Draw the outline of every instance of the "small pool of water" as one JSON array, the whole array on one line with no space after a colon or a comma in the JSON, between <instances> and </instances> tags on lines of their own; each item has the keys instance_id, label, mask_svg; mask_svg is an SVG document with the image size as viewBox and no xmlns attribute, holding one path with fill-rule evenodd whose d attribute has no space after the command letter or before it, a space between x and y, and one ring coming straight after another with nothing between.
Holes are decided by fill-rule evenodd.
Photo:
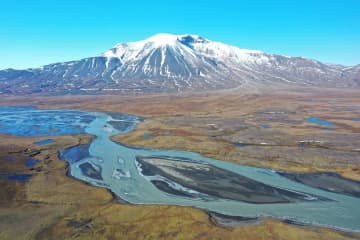
<instances>
[{"instance_id":1,"label":"small pool of water","mask_svg":"<svg viewBox=\"0 0 360 240\"><path fill-rule=\"evenodd\" d=\"M144 133L143 136L144 139L148 139L152 138L152 134L150 133Z\"/></svg>"},{"instance_id":2,"label":"small pool of water","mask_svg":"<svg viewBox=\"0 0 360 240\"><path fill-rule=\"evenodd\" d=\"M30 179L33 175L31 174L19 174L13 173L15 174L0 174L0 178L2 178L13 181L26 181Z\"/></svg>"},{"instance_id":3,"label":"small pool of water","mask_svg":"<svg viewBox=\"0 0 360 240\"><path fill-rule=\"evenodd\" d=\"M307 124L308 123L312 123L322 126L332 127L336 127L337 126L333 123L323 119L315 117L310 117L306 119Z\"/></svg>"},{"instance_id":4,"label":"small pool of water","mask_svg":"<svg viewBox=\"0 0 360 240\"><path fill-rule=\"evenodd\" d=\"M53 139L44 139L46 140L42 140L40 141L34 142L34 144L39 145L44 145L49 144L55 142L55 140Z\"/></svg>"},{"instance_id":5,"label":"small pool of water","mask_svg":"<svg viewBox=\"0 0 360 240\"><path fill-rule=\"evenodd\" d=\"M234 146L240 147L244 147L253 145L254 144L244 143L233 143Z\"/></svg>"},{"instance_id":6,"label":"small pool of water","mask_svg":"<svg viewBox=\"0 0 360 240\"><path fill-rule=\"evenodd\" d=\"M25 166L28 167L32 167L36 165L36 164L40 162L41 161L31 158L29 158L25 160Z\"/></svg>"},{"instance_id":7,"label":"small pool of water","mask_svg":"<svg viewBox=\"0 0 360 240\"><path fill-rule=\"evenodd\" d=\"M65 160L72 164L81 160L89 157L89 148L90 144L82 144L69 148L65 149L61 151L60 152L60 158Z\"/></svg>"},{"instance_id":8,"label":"small pool of water","mask_svg":"<svg viewBox=\"0 0 360 240\"><path fill-rule=\"evenodd\" d=\"M7 156L3 158L7 161L14 161L17 159L15 157L11 156Z\"/></svg>"}]
</instances>

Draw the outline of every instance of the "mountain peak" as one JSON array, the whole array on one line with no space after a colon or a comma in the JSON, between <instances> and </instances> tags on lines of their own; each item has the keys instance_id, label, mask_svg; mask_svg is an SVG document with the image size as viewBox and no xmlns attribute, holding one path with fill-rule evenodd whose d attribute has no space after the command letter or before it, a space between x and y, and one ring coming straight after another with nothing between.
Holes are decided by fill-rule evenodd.
<instances>
[{"instance_id":1,"label":"mountain peak","mask_svg":"<svg viewBox=\"0 0 360 240\"><path fill-rule=\"evenodd\" d=\"M133 42L119 43L114 46L114 48L118 48L124 46L128 47L129 46L137 47L147 45L145 44L150 44L155 47L164 46L171 46L180 43L187 45L193 43L199 42L203 42L207 41L206 39L198 35L190 34L183 34L179 35L163 33L159 33L149 37L144 40L137 41Z\"/></svg>"},{"instance_id":2,"label":"mountain peak","mask_svg":"<svg viewBox=\"0 0 360 240\"><path fill-rule=\"evenodd\" d=\"M197 43L204 43L209 41L197 35L190 34L174 35L176 34L159 33L143 40L132 42L123 43L119 43L109 50L100 55L110 58L118 58L123 61L127 61L129 60L136 59L140 56L146 55L153 50L159 48L169 48L167 47L176 48L193 48L193 45Z\"/></svg>"},{"instance_id":3,"label":"mountain peak","mask_svg":"<svg viewBox=\"0 0 360 240\"><path fill-rule=\"evenodd\" d=\"M159 46L170 45L174 45L178 43L181 43L186 45L190 45L196 43L202 43L207 41L206 39L198 35L190 34L175 35L173 34L161 33L152 36L143 41L145 42L149 42L154 43L154 44Z\"/></svg>"},{"instance_id":4,"label":"mountain peak","mask_svg":"<svg viewBox=\"0 0 360 240\"><path fill-rule=\"evenodd\" d=\"M176 44L178 40L178 36L177 35L162 33L158 34L157 34L150 37L143 41L145 42L149 42L153 43L157 45L172 45Z\"/></svg>"}]
</instances>

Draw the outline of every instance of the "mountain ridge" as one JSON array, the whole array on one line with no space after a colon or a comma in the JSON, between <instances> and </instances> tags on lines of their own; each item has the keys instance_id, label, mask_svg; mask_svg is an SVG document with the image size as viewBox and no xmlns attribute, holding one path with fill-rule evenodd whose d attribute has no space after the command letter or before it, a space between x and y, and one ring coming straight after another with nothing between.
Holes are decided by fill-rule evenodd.
<instances>
[{"instance_id":1,"label":"mountain ridge","mask_svg":"<svg viewBox=\"0 0 360 240\"><path fill-rule=\"evenodd\" d=\"M9 94L50 93L48 94L115 93L129 94L138 93L158 93L229 89L241 86L253 87L271 85L288 85L334 87L360 87L360 65L349 67L340 65L328 64L312 59L271 54L256 50L243 49L219 42L212 41L194 34L173 35L169 34L157 34L144 40L118 44L106 51L96 56L73 61L63 62L46 65L42 67L22 70L7 69L0 71L0 93Z\"/></svg>"}]
</instances>

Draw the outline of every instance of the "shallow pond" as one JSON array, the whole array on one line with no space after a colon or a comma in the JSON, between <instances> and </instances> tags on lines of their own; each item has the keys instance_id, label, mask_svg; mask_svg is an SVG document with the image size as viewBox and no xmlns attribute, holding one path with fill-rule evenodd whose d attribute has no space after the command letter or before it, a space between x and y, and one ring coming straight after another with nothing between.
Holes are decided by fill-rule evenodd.
<instances>
[{"instance_id":1,"label":"shallow pond","mask_svg":"<svg viewBox=\"0 0 360 240\"><path fill-rule=\"evenodd\" d=\"M28 167L32 167L36 165L36 164L40 162L41 161L31 158L29 158L25 160L25 166Z\"/></svg>"},{"instance_id":2,"label":"shallow pond","mask_svg":"<svg viewBox=\"0 0 360 240\"><path fill-rule=\"evenodd\" d=\"M28 181L32 176L32 174L19 174L13 173L11 174L0 174L0 178L2 178L12 181Z\"/></svg>"},{"instance_id":3,"label":"shallow pond","mask_svg":"<svg viewBox=\"0 0 360 240\"><path fill-rule=\"evenodd\" d=\"M310 117L306 119L306 122L311 123L312 123L322 126L331 127L335 127L337 126L333 123L320 118L314 117Z\"/></svg>"},{"instance_id":4,"label":"shallow pond","mask_svg":"<svg viewBox=\"0 0 360 240\"><path fill-rule=\"evenodd\" d=\"M35 144L38 145L45 145L55 142L55 140L53 139L46 139L44 140L39 141L33 143Z\"/></svg>"}]
</instances>

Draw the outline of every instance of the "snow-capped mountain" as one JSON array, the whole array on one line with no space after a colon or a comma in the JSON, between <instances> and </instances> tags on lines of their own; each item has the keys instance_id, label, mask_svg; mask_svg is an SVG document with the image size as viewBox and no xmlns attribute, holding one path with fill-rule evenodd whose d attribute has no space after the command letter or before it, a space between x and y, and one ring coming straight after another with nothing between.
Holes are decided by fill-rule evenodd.
<instances>
[{"instance_id":1,"label":"snow-capped mountain","mask_svg":"<svg viewBox=\"0 0 360 240\"><path fill-rule=\"evenodd\" d=\"M329 65L310 59L269 54L260 51L243 49L218 42L211 41L196 35L181 35L159 34L141 41L117 44L109 50L97 56L69 62L50 64L37 69L17 70L9 69L0 71L0 92L9 94L36 93L142 93L172 92L206 90L227 89L242 86L256 86L266 84L287 84L310 85L332 87L360 87L360 66L348 67L337 65Z\"/></svg>"}]
</instances>

